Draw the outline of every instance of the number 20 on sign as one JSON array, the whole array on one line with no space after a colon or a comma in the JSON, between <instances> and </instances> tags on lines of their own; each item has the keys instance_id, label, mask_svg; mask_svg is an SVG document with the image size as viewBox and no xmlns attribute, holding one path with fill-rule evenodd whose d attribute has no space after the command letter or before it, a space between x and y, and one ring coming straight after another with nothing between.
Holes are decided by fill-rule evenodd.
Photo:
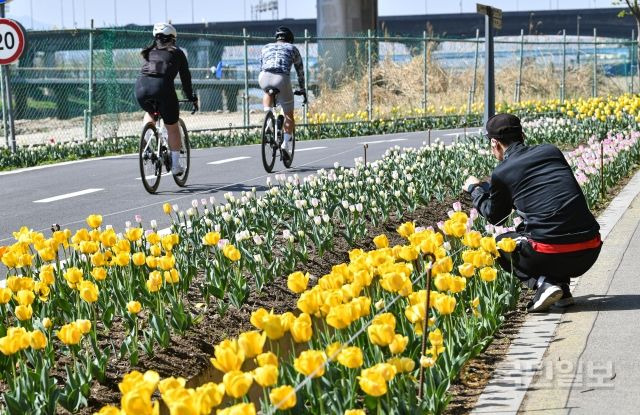
<instances>
[{"instance_id":1,"label":"number 20 on sign","mask_svg":"<svg viewBox=\"0 0 640 415\"><path fill-rule=\"evenodd\" d=\"M21 55L24 50L25 44L25 36L22 29L18 23L10 19L0 18L0 64L4 65L9 64L17 60Z\"/></svg>"}]
</instances>

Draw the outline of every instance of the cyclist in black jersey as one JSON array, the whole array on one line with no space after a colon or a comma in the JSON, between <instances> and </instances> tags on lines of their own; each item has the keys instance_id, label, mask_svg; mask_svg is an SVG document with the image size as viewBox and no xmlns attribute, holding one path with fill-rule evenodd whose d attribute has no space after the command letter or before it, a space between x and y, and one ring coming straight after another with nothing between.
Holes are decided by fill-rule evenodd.
<instances>
[{"instance_id":1,"label":"cyclist in black jersey","mask_svg":"<svg viewBox=\"0 0 640 415\"><path fill-rule=\"evenodd\" d=\"M178 100L175 89L174 80L179 72L183 90L188 100L193 102L195 109L199 108L197 97L193 95L191 76L186 57L183 51L176 46L177 31L170 23L158 23L154 25L153 32L154 39L153 43L141 52L144 61L140 75L136 82L135 91L136 97L141 107L146 113L144 117L144 124L155 122L151 114L154 110L154 103L162 118L167 129L169 145L172 159L172 173L177 176L181 175L185 169L179 163L181 143L178 120L179 116Z\"/></svg>"}]
</instances>

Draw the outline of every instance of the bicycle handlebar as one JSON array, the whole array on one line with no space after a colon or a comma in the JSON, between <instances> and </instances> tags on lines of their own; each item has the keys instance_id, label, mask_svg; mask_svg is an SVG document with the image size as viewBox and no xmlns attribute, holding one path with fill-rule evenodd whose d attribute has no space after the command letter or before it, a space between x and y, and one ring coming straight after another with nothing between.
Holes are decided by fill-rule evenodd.
<instances>
[{"instance_id":1,"label":"bicycle handlebar","mask_svg":"<svg viewBox=\"0 0 640 415\"><path fill-rule=\"evenodd\" d=\"M186 100L178 100L179 103L192 103L193 105L193 109L191 112L192 116L199 108L197 103L197 99L196 101Z\"/></svg>"},{"instance_id":2,"label":"bicycle handlebar","mask_svg":"<svg viewBox=\"0 0 640 415\"><path fill-rule=\"evenodd\" d=\"M303 101L303 105L305 105L309 102L308 101L306 90L300 89L294 91L294 95L302 96L304 97Z\"/></svg>"}]
</instances>

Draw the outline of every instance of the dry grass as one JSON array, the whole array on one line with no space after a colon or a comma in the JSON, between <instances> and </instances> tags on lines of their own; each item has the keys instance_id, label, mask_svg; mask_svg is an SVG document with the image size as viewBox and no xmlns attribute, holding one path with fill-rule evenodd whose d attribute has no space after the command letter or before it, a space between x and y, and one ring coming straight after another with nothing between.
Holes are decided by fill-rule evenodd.
<instances>
[{"instance_id":1,"label":"dry grass","mask_svg":"<svg viewBox=\"0 0 640 415\"><path fill-rule=\"evenodd\" d=\"M384 61L372 69L373 106L381 116L390 112L392 107L409 108L423 108L423 56L418 56L406 63L396 63L389 60ZM354 108L361 110L367 110L368 86L365 60L364 71L354 70L358 65L348 64L340 75L341 82L336 87L327 82L322 83L319 92L310 109L312 113L319 112L340 114L354 112ZM446 69L428 59L428 88L427 101L436 113L443 113L443 107L466 110L473 77L473 69L465 70L456 70ZM560 97L561 69L550 64L544 66L525 61L522 74L521 101L530 100L546 100ZM495 79L496 87L496 102L514 102L519 69L517 58L513 58L513 64L496 71ZM585 65L576 70L568 70L566 74L566 98L590 97L592 92L592 67ZM619 95L628 91L629 77L606 77L599 72L598 77L598 95ZM474 108L481 109L484 91L484 68L479 66L477 72Z\"/></svg>"}]
</instances>

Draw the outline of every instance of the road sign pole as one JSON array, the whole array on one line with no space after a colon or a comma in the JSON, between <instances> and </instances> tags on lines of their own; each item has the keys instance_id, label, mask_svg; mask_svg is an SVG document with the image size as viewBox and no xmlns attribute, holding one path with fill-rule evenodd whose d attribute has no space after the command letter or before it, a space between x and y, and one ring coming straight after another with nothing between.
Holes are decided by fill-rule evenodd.
<instances>
[{"instance_id":1,"label":"road sign pole","mask_svg":"<svg viewBox=\"0 0 640 415\"><path fill-rule=\"evenodd\" d=\"M2 97L2 126L5 138L5 142L7 149L10 146L9 135L7 123L6 104L6 97L4 83L4 66L0 64L0 93Z\"/></svg>"},{"instance_id":2,"label":"road sign pole","mask_svg":"<svg viewBox=\"0 0 640 415\"><path fill-rule=\"evenodd\" d=\"M17 149L15 134L14 122L12 109L10 81L10 67L7 65L4 69L2 74L5 88L4 87L3 102L3 114L4 112L4 108L6 103L6 111L8 123L8 140L10 140L10 145L12 153L16 153ZM3 18L5 17L5 5L3 2L0 6L0 17ZM5 135L7 134L6 125L5 123Z\"/></svg>"},{"instance_id":3,"label":"road sign pole","mask_svg":"<svg viewBox=\"0 0 640 415\"><path fill-rule=\"evenodd\" d=\"M93 127L93 106L94 84L94 19L91 19L91 26L89 34L89 69L88 110L87 132L86 136L90 141L92 139Z\"/></svg>"},{"instance_id":4,"label":"road sign pole","mask_svg":"<svg viewBox=\"0 0 640 415\"><path fill-rule=\"evenodd\" d=\"M494 65L494 51L492 25L492 11L490 7L485 17L485 91L484 114L483 121L485 125L489 118L495 114L495 98Z\"/></svg>"}]
</instances>

